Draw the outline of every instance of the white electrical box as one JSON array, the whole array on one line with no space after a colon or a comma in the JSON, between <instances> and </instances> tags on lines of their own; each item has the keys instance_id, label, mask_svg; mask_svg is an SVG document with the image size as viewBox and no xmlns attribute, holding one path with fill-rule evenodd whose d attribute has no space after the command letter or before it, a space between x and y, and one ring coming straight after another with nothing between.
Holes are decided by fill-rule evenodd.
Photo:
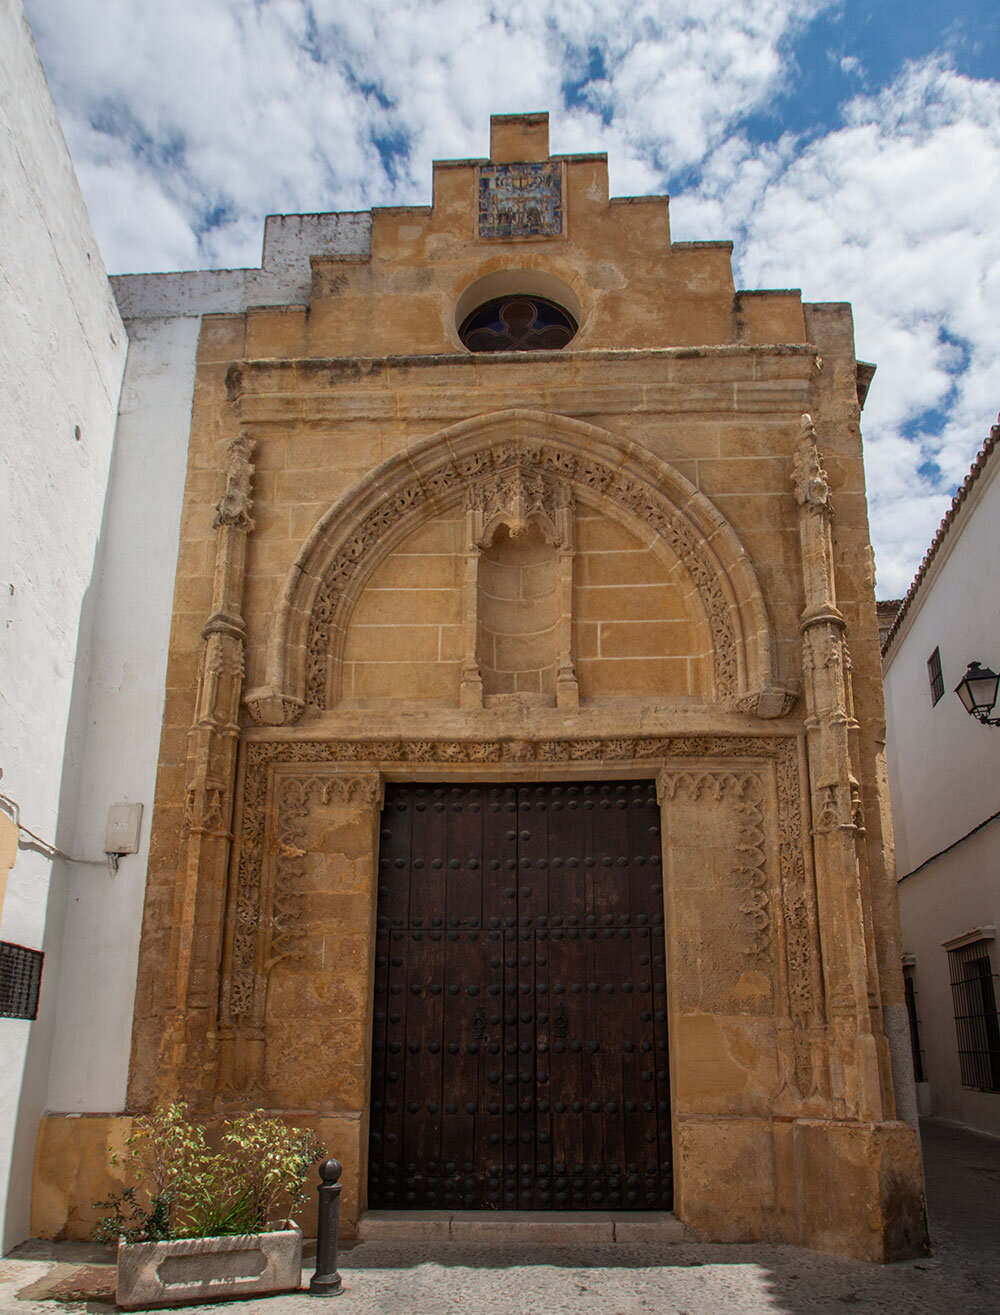
<instances>
[{"instance_id":1,"label":"white electrical box","mask_svg":"<svg viewBox=\"0 0 1000 1315\"><path fill-rule=\"evenodd\" d=\"M140 830L143 807L142 803L118 803L109 806L106 836L105 853L117 855L132 854L138 852Z\"/></svg>"}]
</instances>

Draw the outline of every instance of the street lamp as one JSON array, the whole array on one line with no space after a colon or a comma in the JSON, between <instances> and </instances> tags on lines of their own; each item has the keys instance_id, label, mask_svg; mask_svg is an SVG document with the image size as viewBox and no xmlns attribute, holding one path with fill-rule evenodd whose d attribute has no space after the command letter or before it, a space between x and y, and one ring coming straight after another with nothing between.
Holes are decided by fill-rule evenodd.
<instances>
[{"instance_id":1,"label":"street lamp","mask_svg":"<svg viewBox=\"0 0 1000 1315\"><path fill-rule=\"evenodd\" d=\"M991 718L990 714L997 700L1000 675L988 667L982 667L978 661L972 661L955 690L967 712L985 725L1000 726L1000 718Z\"/></svg>"}]
</instances>

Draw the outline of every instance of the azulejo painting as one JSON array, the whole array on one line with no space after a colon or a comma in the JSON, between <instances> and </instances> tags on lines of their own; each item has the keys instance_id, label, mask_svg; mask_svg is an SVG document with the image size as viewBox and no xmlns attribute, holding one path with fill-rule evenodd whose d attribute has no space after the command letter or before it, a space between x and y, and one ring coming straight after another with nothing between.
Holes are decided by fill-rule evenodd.
<instances>
[{"instance_id":1,"label":"azulejo painting","mask_svg":"<svg viewBox=\"0 0 1000 1315\"><path fill-rule=\"evenodd\" d=\"M514 238L560 236L563 231L562 165L559 161L491 164L480 166L478 172L478 224L480 238Z\"/></svg>"}]
</instances>

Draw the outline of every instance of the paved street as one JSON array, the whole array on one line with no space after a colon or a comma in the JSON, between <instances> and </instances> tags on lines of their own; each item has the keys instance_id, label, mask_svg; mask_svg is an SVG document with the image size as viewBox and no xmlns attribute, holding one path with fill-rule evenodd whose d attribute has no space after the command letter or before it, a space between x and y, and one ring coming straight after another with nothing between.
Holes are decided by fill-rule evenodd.
<instances>
[{"instance_id":1,"label":"paved street","mask_svg":"<svg viewBox=\"0 0 1000 1315\"><path fill-rule=\"evenodd\" d=\"M933 1249L931 1258L882 1267L846 1261L791 1247L723 1246L683 1242L661 1249L621 1243L587 1247L467 1248L456 1243L420 1248L373 1241L360 1244L341 1254L345 1292L331 1307L342 1315L508 1315L599 1313L603 1315L730 1315L856 1312L860 1315L995 1315L1000 1308L1000 1142L928 1122L923 1130ZM28 1244L0 1263L0 1310L21 1315L52 1315L63 1310L110 1312L109 1298L94 1300L102 1287L109 1292L114 1270L98 1268L101 1252L75 1244ZM303 1294L185 1309L189 1311L238 1312L242 1315L316 1315L325 1303ZM68 1301L73 1293L91 1294L76 1303Z\"/></svg>"}]
</instances>

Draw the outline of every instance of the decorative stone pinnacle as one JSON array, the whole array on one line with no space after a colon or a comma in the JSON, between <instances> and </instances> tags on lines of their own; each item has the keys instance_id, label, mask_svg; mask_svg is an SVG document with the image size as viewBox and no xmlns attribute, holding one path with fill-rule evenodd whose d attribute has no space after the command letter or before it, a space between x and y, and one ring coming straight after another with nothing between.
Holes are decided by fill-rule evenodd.
<instances>
[{"instance_id":1,"label":"decorative stone pinnacle","mask_svg":"<svg viewBox=\"0 0 1000 1315\"><path fill-rule=\"evenodd\" d=\"M815 427L809 414L802 414L800 432L793 459L792 483L799 505L820 507L832 511L828 478L819 453Z\"/></svg>"},{"instance_id":2,"label":"decorative stone pinnacle","mask_svg":"<svg viewBox=\"0 0 1000 1315\"><path fill-rule=\"evenodd\" d=\"M229 444L230 461L228 466L226 490L216 508L213 527L230 526L249 532L253 530L254 523L249 514L252 507L252 494L251 477L255 468L250 460L256 447L256 441L244 431Z\"/></svg>"}]
</instances>

